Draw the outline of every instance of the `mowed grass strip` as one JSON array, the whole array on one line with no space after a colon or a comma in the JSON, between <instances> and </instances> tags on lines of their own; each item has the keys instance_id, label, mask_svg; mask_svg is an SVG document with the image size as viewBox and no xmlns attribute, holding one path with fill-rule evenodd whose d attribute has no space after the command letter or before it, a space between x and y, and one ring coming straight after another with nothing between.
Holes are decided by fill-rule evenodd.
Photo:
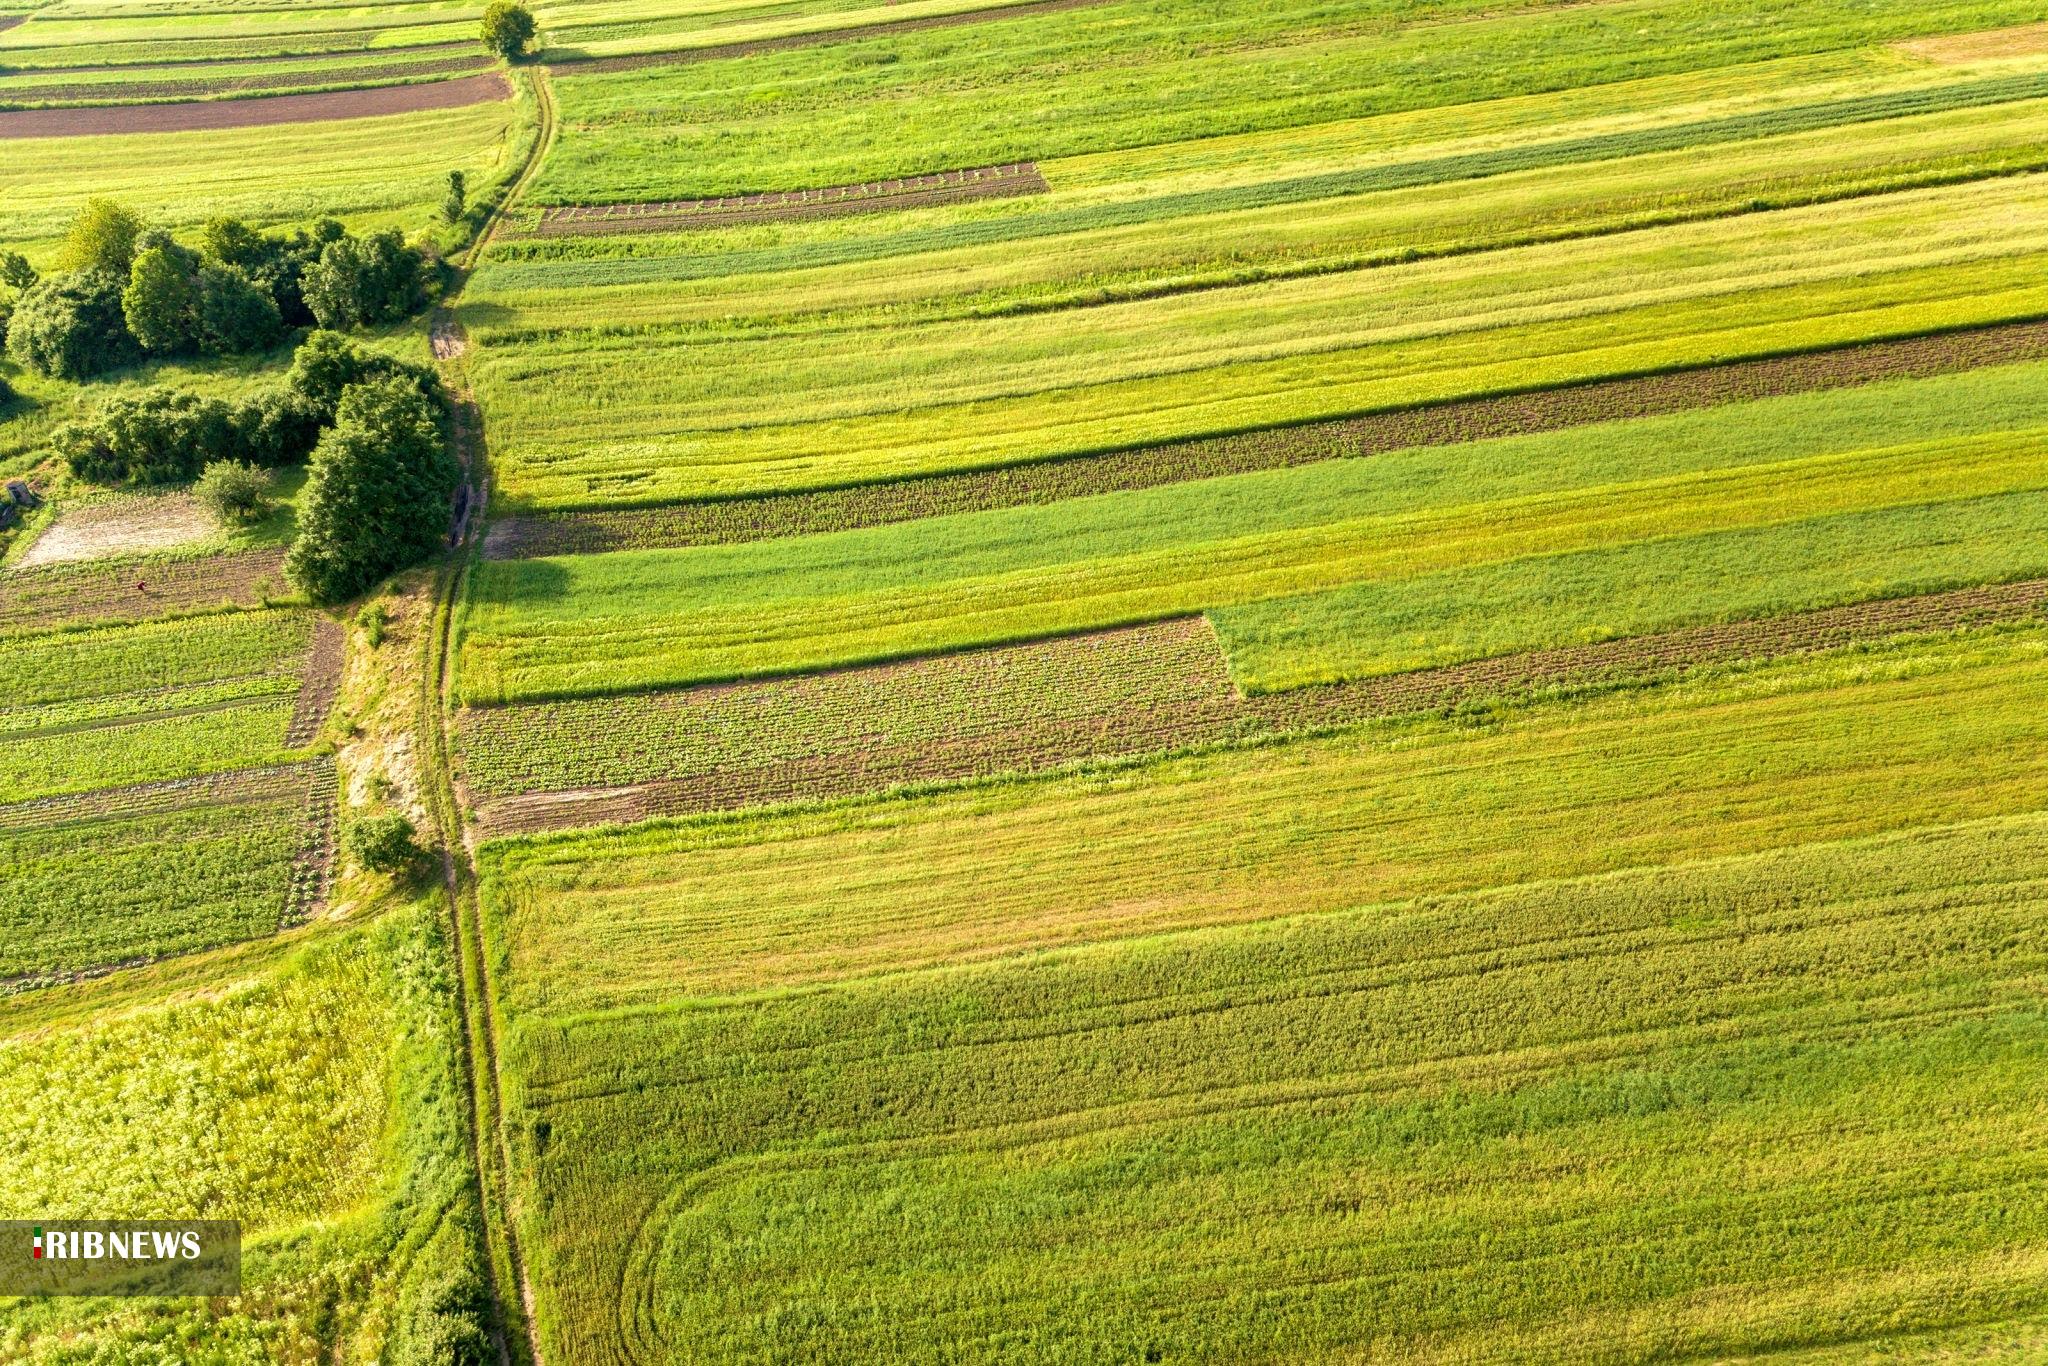
<instances>
[{"instance_id":1,"label":"mowed grass strip","mask_svg":"<svg viewBox=\"0 0 2048 1366\"><path fill-rule=\"evenodd\" d=\"M616 993L561 987L549 956L514 951L507 1116L547 1347L643 1354L685 1342L702 1361L795 1357L994 1361L1112 1358L1135 1343L1205 1359L1342 1359L1351 1352L1490 1359L1783 1349L2040 1311L2043 1239L2041 1163L2024 1154L2043 1132L2030 1081L2048 1053L2038 989L2047 963L2048 827L2031 816L1077 950L1014 963L886 978L702 1009L656 1004L628 1011L591 1009ZM517 946L549 909L523 906L494 927Z\"/></svg>"},{"instance_id":2,"label":"mowed grass strip","mask_svg":"<svg viewBox=\"0 0 2048 1366\"><path fill-rule=\"evenodd\" d=\"M813 669L1136 622L1364 582L1386 583L1546 554L2040 490L2048 480L2035 402L2044 368L2038 363L1832 393L1801 395L1563 432L1337 461L1070 501L773 542L483 563L462 609L458 686L465 702L486 703L609 692ZM2000 532L1989 526L1981 539L1995 557Z\"/></svg>"},{"instance_id":3,"label":"mowed grass strip","mask_svg":"<svg viewBox=\"0 0 2048 1366\"><path fill-rule=\"evenodd\" d=\"M558 1000L606 1005L739 995L1209 925L1338 911L1374 903L1724 856L2037 809L2048 789L2040 759L2048 739L2048 634L2036 628L1969 637L1910 640L1859 655L1800 657L1694 687L1529 712L1478 734L1441 722L1393 723L1326 738L922 796L487 845L483 861L494 914L520 1002Z\"/></svg>"},{"instance_id":4,"label":"mowed grass strip","mask_svg":"<svg viewBox=\"0 0 2048 1366\"><path fill-rule=\"evenodd\" d=\"M474 370L502 452L502 499L518 507L586 507L819 488L1053 458L2041 316L2048 306L2034 254L2048 248L2048 177L2029 177L1309 279L1287 280L1031 316L942 322L891 329L678 340L566 337L479 355ZM684 396L652 376L688 373Z\"/></svg>"}]
</instances>

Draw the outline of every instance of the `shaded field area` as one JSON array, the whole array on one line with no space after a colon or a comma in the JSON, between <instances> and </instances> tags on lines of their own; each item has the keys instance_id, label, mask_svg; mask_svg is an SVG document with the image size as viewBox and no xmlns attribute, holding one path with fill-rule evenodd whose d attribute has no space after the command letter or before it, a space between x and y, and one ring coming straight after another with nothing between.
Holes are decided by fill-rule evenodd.
<instances>
[{"instance_id":1,"label":"shaded field area","mask_svg":"<svg viewBox=\"0 0 2048 1366\"><path fill-rule=\"evenodd\" d=\"M1588 1357L1617 1349L1726 1355L1965 1327L2048 1312L2036 1271L2048 1228L2013 1191L2043 1188L2031 1080L2048 1048L2037 983L2047 965L2041 629L1901 642L1877 656L1806 655L1696 687L1531 709L1479 730L1438 721L954 792L486 845L485 908L506 1030L507 1123L547 1349L577 1355L793 1356L1055 1361L1153 1344L1205 1358L1338 1356L1363 1341L1390 1355Z\"/></svg>"},{"instance_id":2,"label":"shaded field area","mask_svg":"<svg viewBox=\"0 0 2048 1366\"><path fill-rule=\"evenodd\" d=\"M457 108L510 98L512 90L500 74L490 73L451 80L316 93L146 105L115 105L17 110L0 113L0 140L16 139L218 130L347 119Z\"/></svg>"},{"instance_id":3,"label":"shaded field area","mask_svg":"<svg viewBox=\"0 0 2048 1366\"><path fill-rule=\"evenodd\" d=\"M1416 447L1535 433L1787 394L1939 374L2048 356L2048 322L2027 322L1542 391L1523 395L1455 402L1346 420L965 474L937 476L843 489L638 509L514 515L493 522L484 549L496 559L729 543L851 529L950 513L1051 503L1067 498Z\"/></svg>"},{"instance_id":4,"label":"shaded field area","mask_svg":"<svg viewBox=\"0 0 2048 1366\"><path fill-rule=\"evenodd\" d=\"M1046 193L1049 189L1034 163L1024 163L941 172L877 182L702 200L627 203L545 208L532 231L542 236L582 234L601 235L641 232L663 232L845 216Z\"/></svg>"},{"instance_id":5,"label":"shaded field area","mask_svg":"<svg viewBox=\"0 0 2048 1366\"><path fill-rule=\"evenodd\" d=\"M493 837L788 802L825 801L919 783L959 781L1197 746L1306 733L1404 714L1462 708L1543 693L1646 683L1706 665L1832 649L1899 636L2038 620L2048 602L2048 579L1884 601L1549 650L1275 695L1244 696L1234 688L1207 622L1195 619L804 678L608 699L470 710L460 721L461 769L481 833Z\"/></svg>"}]
</instances>

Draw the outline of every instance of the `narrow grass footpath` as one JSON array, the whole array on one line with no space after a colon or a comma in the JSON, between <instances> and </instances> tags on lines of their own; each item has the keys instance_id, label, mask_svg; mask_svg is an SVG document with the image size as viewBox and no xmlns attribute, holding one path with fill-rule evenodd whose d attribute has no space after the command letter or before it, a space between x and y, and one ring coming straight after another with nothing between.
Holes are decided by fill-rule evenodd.
<instances>
[{"instance_id":1,"label":"narrow grass footpath","mask_svg":"<svg viewBox=\"0 0 2048 1366\"><path fill-rule=\"evenodd\" d=\"M475 262L540 169L556 132L555 104L544 69L535 66L525 73L536 107L537 130L526 161L456 264L460 275L431 319L431 350L456 407L456 442L464 473L451 531L451 548L435 578L433 623L424 646L418 705L420 787L442 842L442 861L457 968L456 1001L464 1038L460 1064L471 1101L470 1138L484 1216L488 1258L484 1269L495 1310L494 1332L504 1366L541 1366L533 1293L519 1243L502 1118L497 1044L488 966L482 942L471 841L453 783L448 733L451 702L449 671L453 609L477 549L489 478L481 418L462 365L467 343L450 309Z\"/></svg>"}]
</instances>

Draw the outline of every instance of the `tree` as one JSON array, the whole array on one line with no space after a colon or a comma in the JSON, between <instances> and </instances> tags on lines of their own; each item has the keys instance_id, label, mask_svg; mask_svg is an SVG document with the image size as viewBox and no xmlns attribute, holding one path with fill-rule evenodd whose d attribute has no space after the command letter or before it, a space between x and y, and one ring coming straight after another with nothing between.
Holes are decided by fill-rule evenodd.
<instances>
[{"instance_id":1,"label":"tree","mask_svg":"<svg viewBox=\"0 0 2048 1366\"><path fill-rule=\"evenodd\" d=\"M273 506L270 496L271 479L268 473L252 464L228 460L218 460L206 465L193 489L195 497L223 528L251 525L269 515Z\"/></svg>"},{"instance_id":2,"label":"tree","mask_svg":"<svg viewBox=\"0 0 2048 1366\"><path fill-rule=\"evenodd\" d=\"M15 252L0 253L0 282L17 291L25 291L37 282L39 274L22 254Z\"/></svg>"},{"instance_id":3,"label":"tree","mask_svg":"<svg viewBox=\"0 0 2048 1366\"><path fill-rule=\"evenodd\" d=\"M337 333L317 330L309 335L295 354L285 383L304 401L322 424L333 421L342 395L348 387L379 379L400 378L411 384L425 398L438 400L441 391L438 378L428 366L411 363L364 347Z\"/></svg>"},{"instance_id":4,"label":"tree","mask_svg":"<svg viewBox=\"0 0 2048 1366\"><path fill-rule=\"evenodd\" d=\"M462 170L449 171L447 189L440 208L445 223L454 224L461 219L466 207L466 179Z\"/></svg>"},{"instance_id":5,"label":"tree","mask_svg":"<svg viewBox=\"0 0 2048 1366\"><path fill-rule=\"evenodd\" d=\"M233 423L236 450L242 458L260 467L273 468L303 460L312 451L331 412L324 412L287 384L268 387L241 401L234 410Z\"/></svg>"},{"instance_id":6,"label":"tree","mask_svg":"<svg viewBox=\"0 0 2048 1366\"><path fill-rule=\"evenodd\" d=\"M112 200L96 198L87 202L75 216L59 255L60 269L75 272L104 271L125 279L133 263L139 238L144 230L142 220L135 214Z\"/></svg>"},{"instance_id":7,"label":"tree","mask_svg":"<svg viewBox=\"0 0 2048 1366\"><path fill-rule=\"evenodd\" d=\"M536 32L536 24L530 12L516 0L492 0L484 12L481 35L485 48L509 62L516 62L523 57Z\"/></svg>"},{"instance_id":8,"label":"tree","mask_svg":"<svg viewBox=\"0 0 2048 1366\"><path fill-rule=\"evenodd\" d=\"M283 327L298 327L315 321L303 298L303 276L318 260L326 246L347 236L341 222L323 218L310 232L299 230L286 237L269 237L235 218L219 217L209 221L202 232L202 248L206 257L215 263L240 270L276 304Z\"/></svg>"},{"instance_id":9,"label":"tree","mask_svg":"<svg viewBox=\"0 0 2048 1366\"><path fill-rule=\"evenodd\" d=\"M423 254L406 245L396 229L363 238L345 237L325 244L316 263L305 271L301 283L305 305L323 329L343 330L400 320L415 310L424 299Z\"/></svg>"},{"instance_id":10,"label":"tree","mask_svg":"<svg viewBox=\"0 0 2048 1366\"><path fill-rule=\"evenodd\" d=\"M122 302L125 277L98 270L48 276L34 284L18 301L8 329L7 353L19 364L44 375L75 380L85 379L136 359L136 344L126 327Z\"/></svg>"},{"instance_id":11,"label":"tree","mask_svg":"<svg viewBox=\"0 0 2048 1366\"><path fill-rule=\"evenodd\" d=\"M280 310L274 299L239 268L208 261L199 266L194 283L197 297L195 322L200 348L211 354L235 354L266 350L278 344L283 332Z\"/></svg>"},{"instance_id":12,"label":"tree","mask_svg":"<svg viewBox=\"0 0 2048 1366\"><path fill-rule=\"evenodd\" d=\"M197 349L199 289L192 269L167 245L154 245L136 254L121 302L127 330L145 350L156 355L179 355Z\"/></svg>"},{"instance_id":13,"label":"tree","mask_svg":"<svg viewBox=\"0 0 2048 1366\"><path fill-rule=\"evenodd\" d=\"M358 866L373 872L407 874L417 871L424 860L424 851L416 840L416 828L408 818L396 811L359 818L349 825L344 841L349 855Z\"/></svg>"},{"instance_id":14,"label":"tree","mask_svg":"<svg viewBox=\"0 0 2048 1366\"><path fill-rule=\"evenodd\" d=\"M78 477L100 483L160 484L190 480L210 457L235 448L234 410L222 400L158 385L132 394L114 394L103 401L91 419L62 424L50 439Z\"/></svg>"},{"instance_id":15,"label":"tree","mask_svg":"<svg viewBox=\"0 0 2048 1366\"><path fill-rule=\"evenodd\" d=\"M356 596L393 571L429 557L443 545L460 471L442 435L437 407L406 377L389 377L351 386L342 392L334 424L314 450L299 510L299 533L287 555L286 574L316 601L333 602Z\"/></svg>"}]
</instances>

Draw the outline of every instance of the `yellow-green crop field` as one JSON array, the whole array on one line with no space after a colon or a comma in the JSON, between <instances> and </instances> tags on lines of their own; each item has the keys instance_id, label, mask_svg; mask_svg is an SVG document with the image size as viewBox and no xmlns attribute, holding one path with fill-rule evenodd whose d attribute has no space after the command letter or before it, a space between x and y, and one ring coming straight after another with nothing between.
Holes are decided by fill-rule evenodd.
<instances>
[{"instance_id":1,"label":"yellow-green crop field","mask_svg":"<svg viewBox=\"0 0 2048 1366\"><path fill-rule=\"evenodd\" d=\"M263 228L399 229L425 262L410 313L307 348L152 356L76 381L21 344L1 364L0 626L0 1218L215 1217L244 1223L243 1292L207 1300L0 1299L6 1361L561 1366L691 1363L2034 1362L2048 1355L2048 9L2010 0L535 0L524 52L488 50L476 1L54 0L0 10L0 278L71 269L108 198L226 266L224 214ZM82 443L171 439L75 425L160 385L283 415L320 389L295 356L377 377L394 357L434 364L461 486L406 568L345 602L301 577L306 536L399 533L422 468L327 482L350 442L330 432L242 526L194 520L216 489L95 488ZM296 287L330 313L354 240L306 249ZM139 340L164 292L137 264L119 306Z\"/></svg>"}]
</instances>

